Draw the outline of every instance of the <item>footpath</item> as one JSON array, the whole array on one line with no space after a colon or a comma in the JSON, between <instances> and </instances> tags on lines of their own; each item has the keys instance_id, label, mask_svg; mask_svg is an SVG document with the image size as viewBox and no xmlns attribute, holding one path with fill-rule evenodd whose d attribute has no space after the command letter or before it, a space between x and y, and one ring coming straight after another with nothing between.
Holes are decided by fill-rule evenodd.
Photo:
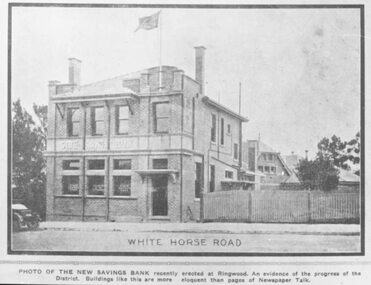
<instances>
[{"instance_id":1,"label":"footpath","mask_svg":"<svg viewBox=\"0 0 371 285\"><path fill-rule=\"evenodd\" d=\"M353 236L360 235L360 225L356 224L273 224L251 223L220 223L216 222L210 223L151 223L98 222L64 222L48 221L40 223L40 229L47 230L80 231L96 231L109 232L113 231L124 232L132 232L185 233L204 233L237 234L288 234L311 235L342 235Z\"/></svg>"}]
</instances>

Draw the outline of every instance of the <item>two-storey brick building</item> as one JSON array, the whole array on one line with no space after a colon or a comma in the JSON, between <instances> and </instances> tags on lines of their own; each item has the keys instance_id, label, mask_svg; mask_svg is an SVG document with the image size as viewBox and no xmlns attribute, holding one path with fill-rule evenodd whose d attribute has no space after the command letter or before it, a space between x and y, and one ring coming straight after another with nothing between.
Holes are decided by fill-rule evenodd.
<instances>
[{"instance_id":1,"label":"two-storey brick building","mask_svg":"<svg viewBox=\"0 0 371 285\"><path fill-rule=\"evenodd\" d=\"M199 220L202 206L202 192L220 191L224 180L238 180L241 168L242 123L247 119L215 102L204 94L204 47L196 47L196 75L194 80L181 70L171 66L156 67L86 85L80 85L80 60L73 58L69 59L69 84L61 84L56 81L49 81L49 87L47 161L47 219L54 220L150 221L155 220L184 221Z\"/></svg>"}]
</instances>

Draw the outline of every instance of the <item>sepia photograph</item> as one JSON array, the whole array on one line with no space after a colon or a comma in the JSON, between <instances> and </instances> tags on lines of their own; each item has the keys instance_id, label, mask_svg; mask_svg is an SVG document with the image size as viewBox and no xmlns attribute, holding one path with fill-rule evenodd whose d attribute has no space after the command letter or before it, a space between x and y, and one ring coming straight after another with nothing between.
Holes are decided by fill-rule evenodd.
<instances>
[{"instance_id":1,"label":"sepia photograph","mask_svg":"<svg viewBox=\"0 0 371 285\"><path fill-rule=\"evenodd\" d=\"M274 5L119 4L12 3L9 9L8 98L9 133L8 190L8 255L24 255L251 256L364 256L364 50L364 24L362 5Z\"/></svg>"}]
</instances>

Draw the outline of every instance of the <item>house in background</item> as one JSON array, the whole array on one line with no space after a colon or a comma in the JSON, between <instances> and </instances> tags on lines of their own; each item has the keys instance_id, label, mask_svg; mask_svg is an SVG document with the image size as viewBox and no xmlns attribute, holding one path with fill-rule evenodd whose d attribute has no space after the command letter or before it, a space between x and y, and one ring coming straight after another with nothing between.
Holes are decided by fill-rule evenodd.
<instances>
[{"instance_id":1,"label":"house in background","mask_svg":"<svg viewBox=\"0 0 371 285\"><path fill-rule=\"evenodd\" d=\"M352 172L354 171L349 170L339 169L339 181L338 190L343 191L360 191L360 176L357 175Z\"/></svg>"},{"instance_id":2,"label":"house in background","mask_svg":"<svg viewBox=\"0 0 371 285\"><path fill-rule=\"evenodd\" d=\"M282 157L284 160L286 164L290 169L296 173L297 173L297 171L296 169L300 161L304 159L305 158L299 155L293 152L292 151L290 155L283 155Z\"/></svg>"},{"instance_id":3,"label":"house in background","mask_svg":"<svg viewBox=\"0 0 371 285\"><path fill-rule=\"evenodd\" d=\"M174 66L154 67L129 74L81 86L80 77L81 60L73 58L69 59L69 83L63 84L56 81L49 81L48 129L46 158L47 162L47 220L120 221L190 221L199 219L203 192L223 191L226 183L236 183L241 186L252 185L251 181L241 181L242 165L242 125L247 119L207 97L204 91L205 47L196 47L195 62L195 80Z\"/></svg>"},{"instance_id":4,"label":"house in background","mask_svg":"<svg viewBox=\"0 0 371 285\"><path fill-rule=\"evenodd\" d=\"M255 171L264 175L261 178L261 189L278 189L281 183L300 183L294 171L289 167L280 154L269 146L259 140L246 140L243 145L243 161L247 164L250 171Z\"/></svg>"}]
</instances>

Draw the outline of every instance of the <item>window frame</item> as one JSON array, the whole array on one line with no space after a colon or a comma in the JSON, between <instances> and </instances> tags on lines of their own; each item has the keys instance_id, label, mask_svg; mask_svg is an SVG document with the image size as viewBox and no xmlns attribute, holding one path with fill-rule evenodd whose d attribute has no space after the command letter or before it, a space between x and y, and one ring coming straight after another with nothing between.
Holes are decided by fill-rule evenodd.
<instances>
[{"instance_id":1,"label":"window frame","mask_svg":"<svg viewBox=\"0 0 371 285\"><path fill-rule=\"evenodd\" d=\"M97 174L93 173L95 174L86 174L87 192L87 196L97 196L102 197L106 196L106 176L103 174ZM103 184L99 184L102 185L103 185L103 190L102 194L92 193L90 193L90 179L93 178L98 178L98 177L103 179Z\"/></svg>"},{"instance_id":2,"label":"window frame","mask_svg":"<svg viewBox=\"0 0 371 285\"><path fill-rule=\"evenodd\" d=\"M131 170L132 168L132 159L130 158L114 158L113 161L113 170ZM118 164L118 161L125 161L130 163L130 167L128 168L121 168L115 167L119 165L116 165L116 161Z\"/></svg>"},{"instance_id":3,"label":"window frame","mask_svg":"<svg viewBox=\"0 0 371 285\"><path fill-rule=\"evenodd\" d=\"M211 142L216 143L216 123L217 119L216 114L212 113L211 116Z\"/></svg>"},{"instance_id":4,"label":"window frame","mask_svg":"<svg viewBox=\"0 0 371 285\"><path fill-rule=\"evenodd\" d=\"M132 179L131 175L114 174L112 175L113 191L112 196L117 197L131 197L132 195ZM116 191L116 178L129 178L129 188L128 195L122 194L117 194Z\"/></svg>"},{"instance_id":5,"label":"window frame","mask_svg":"<svg viewBox=\"0 0 371 285\"><path fill-rule=\"evenodd\" d=\"M154 102L153 105L153 129L154 133L169 133L170 131L170 102L168 101L163 101L161 102ZM161 105L162 104L167 105L168 107L168 112L167 116L163 116L159 117L157 114L157 106ZM166 119L167 121L167 130L158 130L158 120L163 120Z\"/></svg>"},{"instance_id":6,"label":"window frame","mask_svg":"<svg viewBox=\"0 0 371 285\"><path fill-rule=\"evenodd\" d=\"M220 120L220 143L223 147L224 146L225 140L225 134L224 125L225 121L223 117L221 117Z\"/></svg>"},{"instance_id":7,"label":"window frame","mask_svg":"<svg viewBox=\"0 0 371 285\"><path fill-rule=\"evenodd\" d=\"M228 179L233 179L234 175L234 172L230 170L225 170L225 178Z\"/></svg>"},{"instance_id":8,"label":"window frame","mask_svg":"<svg viewBox=\"0 0 371 285\"><path fill-rule=\"evenodd\" d=\"M226 134L229 135L231 135L231 125L229 122L227 125L227 130Z\"/></svg>"},{"instance_id":9,"label":"window frame","mask_svg":"<svg viewBox=\"0 0 371 285\"><path fill-rule=\"evenodd\" d=\"M70 137L79 137L80 135L80 107L68 107L67 110L67 136ZM74 116L73 116L75 111L78 111L78 118L77 120L73 120ZM77 123L77 127L76 128L74 127ZM75 132L75 131L77 131L76 135Z\"/></svg>"},{"instance_id":10,"label":"window frame","mask_svg":"<svg viewBox=\"0 0 371 285\"><path fill-rule=\"evenodd\" d=\"M66 174L62 174L62 195L65 196L79 196L80 194L80 175ZM65 183L65 179L67 179L68 178L77 178L77 182L78 188L76 193L72 192L70 192L66 193L65 190L66 188Z\"/></svg>"},{"instance_id":11,"label":"window frame","mask_svg":"<svg viewBox=\"0 0 371 285\"><path fill-rule=\"evenodd\" d=\"M202 162L195 162L195 191L194 195L195 199L199 199L201 198L201 194L203 191L203 183L204 167ZM199 172L200 170L199 177L201 179L197 179L198 177L198 165L199 167Z\"/></svg>"},{"instance_id":12,"label":"window frame","mask_svg":"<svg viewBox=\"0 0 371 285\"><path fill-rule=\"evenodd\" d=\"M239 161L239 145L238 143L234 143L233 146L233 159L237 161L238 159Z\"/></svg>"},{"instance_id":13,"label":"window frame","mask_svg":"<svg viewBox=\"0 0 371 285\"><path fill-rule=\"evenodd\" d=\"M87 170L92 171L104 171L106 168L106 160L103 158L99 158L95 159L87 159ZM104 167L102 168L90 168L90 163L93 161L103 161L104 165Z\"/></svg>"},{"instance_id":14,"label":"window frame","mask_svg":"<svg viewBox=\"0 0 371 285\"><path fill-rule=\"evenodd\" d=\"M152 161L152 169L168 169L169 167L169 159L165 158L153 158ZM160 168L156 166L155 168L155 161L161 161L159 160L165 161L166 159L166 168Z\"/></svg>"},{"instance_id":15,"label":"window frame","mask_svg":"<svg viewBox=\"0 0 371 285\"><path fill-rule=\"evenodd\" d=\"M130 109L128 105L116 105L115 108L115 119L116 127L115 131L116 135L128 135L129 133L129 127L130 113ZM127 108L127 114L128 114L127 118L120 118L120 108L125 108L123 107ZM127 131L125 132L120 132L120 123L123 121L127 122Z\"/></svg>"},{"instance_id":16,"label":"window frame","mask_svg":"<svg viewBox=\"0 0 371 285\"><path fill-rule=\"evenodd\" d=\"M105 114L104 109L105 111L104 106L93 106L89 109L91 110L90 114L91 118L90 117L91 125L91 135L94 136L103 136L105 132L105 117L104 119ZM102 116L103 118L99 120L96 119L96 111L97 109L101 109L102 111ZM101 122L103 126L102 127L102 131L101 133L97 133L97 122Z\"/></svg>"},{"instance_id":17,"label":"window frame","mask_svg":"<svg viewBox=\"0 0 371 285\"><path fill-rule=\"evenodd\" d=\"M63 159L62 162L62 171L73 171L80 170L81 166L81 161L78 159ZM73 162L78 162L78 167L70 167L70 163ZM68 163L68 167L67 165Z\"/></svg>"}]
</instances>

